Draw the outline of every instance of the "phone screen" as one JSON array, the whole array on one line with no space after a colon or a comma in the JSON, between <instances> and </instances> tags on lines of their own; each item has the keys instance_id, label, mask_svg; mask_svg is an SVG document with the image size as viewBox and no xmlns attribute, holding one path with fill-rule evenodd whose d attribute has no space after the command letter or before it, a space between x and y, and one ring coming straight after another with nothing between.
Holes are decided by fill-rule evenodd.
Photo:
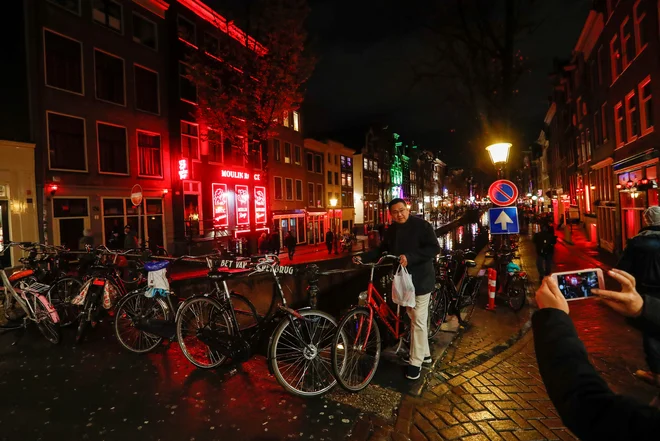
<instances>
[{"instance_id":1,"label":"phone screen","mask_svg":"<svg viewBox=\"0 0 660 441\"><path fill-rule=\"evenodd\" d=\"M599 284L599 280L597 272L594 270L589 271L581 271L573 273L565 273L557 275L557 283L561 292L567 300L590 297L594 296L591 289L598 288Z\"/></svg>"}]
</instances>

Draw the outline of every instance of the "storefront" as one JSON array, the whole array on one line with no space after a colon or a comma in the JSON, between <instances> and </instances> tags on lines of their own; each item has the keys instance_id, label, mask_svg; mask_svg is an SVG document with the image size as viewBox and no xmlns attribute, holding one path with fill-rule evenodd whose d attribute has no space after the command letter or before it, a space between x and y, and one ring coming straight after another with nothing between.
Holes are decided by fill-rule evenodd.
<instances>
[{"instance_id":1,"label":"storefront","mask_svg":"<svg viewBox=\"0 0 660 441\"><path fill-rule=\"evenodd\" d=\"M308 210L307 224L308 230L307 236L309 244L313 244L324 243L325 235L328 227L327 214L324 209L320 211L314 210Z\"/></svg>"},{"instance_id":2,"label":"storefront","mask_svg":"<svg viewBox=\"0 0 660 441\"><path fill-rule=\"evenodd\" d=\"M34 144L0 140L0 188L0 246L7 242L14 241L37 242L39 241L34 160ZM16 266L21 255L9 249L0 259L1 264L7 267Z\"/></svg>"},{"instance_id":3,"label":"storefront","mask_svg":"<svg viewBox=\"0 0 660 441\"><path fill-rule=\"evenodd\" d=\"M296 238L297 244L302 244L307 242L306 214L304 210L301 209L297 210L284 210L276 212L273 212L273 226L275 231L279 232L280 240L280 245L284 246L284 240L288 233L290 231L295 238Z\"/></svg>"}]
</instances>

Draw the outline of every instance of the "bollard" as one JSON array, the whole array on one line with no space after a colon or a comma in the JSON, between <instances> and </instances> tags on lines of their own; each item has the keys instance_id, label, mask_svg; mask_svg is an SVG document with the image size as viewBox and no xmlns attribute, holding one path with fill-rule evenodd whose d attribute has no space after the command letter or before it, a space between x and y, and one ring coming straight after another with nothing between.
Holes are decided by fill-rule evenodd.
<instances>
[{"instance_id":1,"label":"bollard","mask_svg":"<svg viewBox=\"0 0 660 441\"><path fill-rule=\"evenodd\" d=\"M494 268L489 268L488 271L488 304L486 309L490 311L495 311L495 298L497 278L497 272Z\"/></svg>"}]
</instances>

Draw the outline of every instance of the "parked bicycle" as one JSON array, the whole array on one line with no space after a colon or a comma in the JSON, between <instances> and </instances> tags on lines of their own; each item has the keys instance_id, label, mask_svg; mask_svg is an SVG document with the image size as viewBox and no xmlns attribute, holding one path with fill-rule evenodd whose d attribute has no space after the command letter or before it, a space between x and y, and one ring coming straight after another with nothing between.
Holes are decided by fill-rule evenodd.
<instances>
[{"instance_id":1,"label":"parked bicycle","mask_svg":"<svg viewBox=\"0 0 660 441\"><path fill-rule=\"evenodd\" d=\"M495 257L498 282L498 295L504 298L511 309L515 312L520 311L526 302L527 274L517 265L512 261L516 258L514 250L504 249L496 253Z\"/></svg>"},{"instance_id":2,"label":"parked bicycle","mask_svg":"<svg viewBox=\"0 0 660 441\"><path fill-rule=\"evenodd\" d=\"M328 313L308 308L294 310L288 307L280 281L279 273L282 268L277 255L253 256L249 275L266 274L271 276L275 284L275 288L268 313L253 326L241 329L227 281L239 274L213 265L213 259L208 260L209 276L215 288L211 293L187 299L180 307L177 322L177 340L186 358L198 368L213 368L230 359L236 364L250 358L251 348L259 341L260 337L274 328L271 334L267 352L268 367L279 383L290 393L302 396L318 396L328 391L336 384L330 365L330 347L336 330L336 321Z\"/></svg>"},{"instance_id":3,"label":"parked bicycle","mask_svg":"<svg viewBox=\"0 0 660 441\"><path fill-rule=\"evenodd\" d=\"M3 283L5 298L5 306L10 305L14 310L19 308L24 312L20 316L20 323L0 326L0 331L19 330L25 330L30 323L34 323L45 338L53 344L59 343L60 339L59 317L55 309L46 296L50 286L27 279L21 279L12 285L4 268L0 262L0 279ZM26 251L34 244L28 243L18 243L8 242L0 251L0 256L4 255L5 251L12 247L18 247ZM13 300L9 303L7 299Z\"/></svg>"}]
</instances>

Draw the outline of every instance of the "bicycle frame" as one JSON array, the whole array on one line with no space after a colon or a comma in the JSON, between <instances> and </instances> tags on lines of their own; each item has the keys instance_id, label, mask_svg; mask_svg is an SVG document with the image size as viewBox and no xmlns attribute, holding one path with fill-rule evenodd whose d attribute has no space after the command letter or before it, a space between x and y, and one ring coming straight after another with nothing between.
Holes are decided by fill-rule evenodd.
<instances>
[{"instance_id":1,"label":"bicycle frame","mask_svg":"<svg viewBox=\"0 0 660 441\"><path fill-rule=\"evenodd\" d=\"M0 277L5 287L5 295L11 295L19 304L26 314L27 319L34 322L38 322L36 315L36 302L39 301L44 307L51 317L54 323L59 323L59 315L55 309L43 294L37 293L19 288L17 291L11 284L4 268L0 268ZM32 304L30 302L28 298L28 292L33 299Z\"/></svg>"}]
</instances>

